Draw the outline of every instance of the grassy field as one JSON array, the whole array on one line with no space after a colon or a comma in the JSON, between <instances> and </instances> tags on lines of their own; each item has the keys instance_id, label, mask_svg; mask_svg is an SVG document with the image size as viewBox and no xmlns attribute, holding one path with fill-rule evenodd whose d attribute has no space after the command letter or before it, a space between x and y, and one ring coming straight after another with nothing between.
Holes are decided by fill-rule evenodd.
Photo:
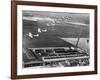
<instances>
[{"instance_id":1,"label":"grassy field","mask_svg":"<svg viewBox=\"0 0 100 80\"><path fill-rule=\"evenodd\" d=\"M80 26L71 24L61 25L62 24L56 25L54 26L54 30L52 30L52 26L43 26L45 27L38 26L38 23L37 22L27 21L24 20L23 23L23 47L28 47L26 48L33 47L61 47L72 46L76 45L76 41L79 36L80 38L80 40L78 46L84 49L84 50L88 48L88 45L87 40L89 37L89 27L87 26ZM44 32L39 33L39 36L37 37L29 38L29 36L24 36L30 32L33 34L33 35L38 33L37 30L39 28L46 28L47 30L48 31L44 33Z\"/></svg>"}]
</instances>

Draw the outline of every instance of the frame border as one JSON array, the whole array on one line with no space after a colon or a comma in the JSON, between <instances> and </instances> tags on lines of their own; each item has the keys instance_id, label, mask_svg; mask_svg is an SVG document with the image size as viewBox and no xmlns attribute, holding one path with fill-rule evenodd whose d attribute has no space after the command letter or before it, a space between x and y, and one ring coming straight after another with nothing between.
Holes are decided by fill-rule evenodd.
<instances>
[{"instance_id":1,"label":"frame border","mask_svg":"<svg viewBox=\"0 0 100 80\"><path fill-rule=\"evenodd\" d=\"M25 1L17 1L13 0L12 2L11 0L11 79L19 79L34 78L38 78L49 77L53 77L68 76L83 75L97 74L97 6L95 5L91 5L75 4L71 4L57 3L41 2ZM94 71L90 71L78 72L73 72L55 73L43 74L23 75L17 75L17 5L28 5L41 6L56 7L62 7L73 8L77 8L94 9L95 13L94 14L95 19L94 17L94 28L95 26L94 31Z\"/></svg>"}]
</instances>

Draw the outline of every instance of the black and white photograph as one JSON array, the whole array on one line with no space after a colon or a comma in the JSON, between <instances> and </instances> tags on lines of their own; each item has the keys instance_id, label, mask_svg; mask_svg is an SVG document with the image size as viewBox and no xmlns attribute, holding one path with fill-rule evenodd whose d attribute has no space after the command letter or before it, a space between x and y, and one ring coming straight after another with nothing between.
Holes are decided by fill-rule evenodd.
<instances>
[{"instance_id":1,"label":"black and white photograph","mask_svg":"<svg viewBox=\"0 0 100 80\"><path fill-rule=\"evenodd\" d=\"M22 67L25 68L46 68L66 67L70 67L85 66L89 66L90 62L90 46L89 48L90 36L89 32L90 26L90 14L88 13L83 13L61 12L43 11L37 11L27 10L23 10L22 13Z\"/></svg>"},{"instance_id":2,"label":"black and white photograph","mask_svg":"<svg viewBox=\"0 0 100 80\"><path fill-rule=\"evenodd\" d=\"M77 75L96 74L97 72L97 22L97 15L96 17L97 11L97 7L92 5L88 5L68 4L55 3L35 2L28 2L24 1L20 2L15 0L12 4L12 30L11 28L12 34L12 47L11 62L12 66L11 71L11 75L13 79L15 78L19 79L26 78L30 78L49 77L66 76Z\"/></svg>"}]
</instances>

